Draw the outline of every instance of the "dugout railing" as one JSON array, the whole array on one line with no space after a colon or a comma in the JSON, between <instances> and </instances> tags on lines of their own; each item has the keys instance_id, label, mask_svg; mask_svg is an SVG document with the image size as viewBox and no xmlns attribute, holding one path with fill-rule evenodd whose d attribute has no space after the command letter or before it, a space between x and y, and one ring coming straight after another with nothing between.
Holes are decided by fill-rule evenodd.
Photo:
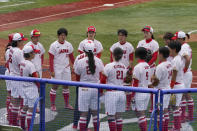
<instances>
[{"instance_id":1,"label":"dugout railing","mask_svg":"<svg viewBox=\"0 0 197 131\"><path fill-rule=\"evenodd\" d=\"M102 89L107 89L123 91L130 92L149 93L151 93L155 95L154 109L151 115L151 117L149 125L149 131L151 130L152 124L152 120L154 120L154 124L153 129L155 131L157 131L157 112L158 98L159 90L155 89L143 88L135 87L119 86L115 86L104 84L97 84L80 82L70 81L65 81L59 80L35 78L23 77L18 77L10 76L0 75L0 79L3 80L9 80L20 81L35 82L39 82L40 84L40 96L35 103L32 121L31 124L30 131L32 131L33 127L33 121L35 116L36 106L40 100L40 116L39 131L45 131L45 96L46 84L51 84L62 85L78 87L84 87ZM98 99L98 110L97 117L99 121L99 112L100 108L99 107L100 99ZM100 92L98 90L98 97L100 96ZM98 131L99 131L99 127L97 127Z\"/></svg>"}]
</instances>

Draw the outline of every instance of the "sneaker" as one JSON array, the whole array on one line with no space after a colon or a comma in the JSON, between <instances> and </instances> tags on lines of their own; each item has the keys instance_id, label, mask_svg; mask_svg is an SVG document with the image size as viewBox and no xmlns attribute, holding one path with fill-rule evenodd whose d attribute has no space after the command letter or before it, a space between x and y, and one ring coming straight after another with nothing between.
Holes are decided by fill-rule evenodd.
<instances>
[{"instance_id":1,"label":"sneaker","mask_svg":"<svg viewBox=\"0 0 197 131\"><path fill-rule=\"evenodd\" d=\"M54 105L55 106L51 106L51 109L50 107L51 111L56 111L56 106Z\"/></svg>"},{"instance_id":2,"label":"sneaker","mask_svg":"<svg viewBox=\"0 0 197 131\"><path fill-rule=\"evenodd\" d=\"M74 110L74 108L69 104L64 107L66 109Z\"/></svg>"}]
</instances>

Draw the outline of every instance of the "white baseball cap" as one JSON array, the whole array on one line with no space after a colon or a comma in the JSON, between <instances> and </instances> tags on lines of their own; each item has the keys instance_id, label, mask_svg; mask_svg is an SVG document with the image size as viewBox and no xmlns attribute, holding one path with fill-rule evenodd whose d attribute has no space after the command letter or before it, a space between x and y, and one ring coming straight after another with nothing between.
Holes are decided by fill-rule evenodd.
<instances>
[{"instance_id":1,"label":"white baseball cap","mask_svg":"<svg viewBox=\"0 0 197 131\"><path fill-rule=\"evenodd\" d=\"M83 46L84 51L88 52L91 51L93 52L95 47L95 45L93 41L91 40L86 40L84 44L84 48Z\"/></svg>"},{"instance_id":2,"label":"white baseball cap","mask_svg":"<svg viewBox=\"0 0 197 131\"><path fill-rule=\"evenodd\" d=\"M29 53L34 52L34 50L32 46L24 46L23 51L23 53Z\"/></svg>"},{"instance_id":3,"label":"white baseball cap","mask_svg":"<svg viewBox=\"0 0 197 131\"><path fill-rule=\"evenodd\" d=\"M182 31L178 31L180 32L176 32L173 38L171 39L175 40L179 38L185 38L186 37L186 33Z\"/></svg>"},{"instance_id":4,"label":"white baseball cap","mask_svg":"<svg viewBox=\"0 0 197 131\"><path fill-rule=\"evenodd\" d=\"M21 33L15 33L13 36L13 41L17 41L21 40L25 41L29 39L23 37L25 36Z\"/></svg>"}]
</instances>

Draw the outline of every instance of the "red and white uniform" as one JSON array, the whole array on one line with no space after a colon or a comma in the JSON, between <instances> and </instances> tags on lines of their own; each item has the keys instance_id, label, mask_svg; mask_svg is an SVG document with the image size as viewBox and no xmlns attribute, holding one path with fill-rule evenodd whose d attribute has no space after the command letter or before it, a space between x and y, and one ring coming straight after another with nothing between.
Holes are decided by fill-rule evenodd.
<instances>
[{"instance_id":1,"label":"red and white uniform","mask_svg":"<svg viewBox=\"0 0 197 131\"><path fill-rule=\"evenodd\" d=\"M150 75L149 73L150 77L154 74L155 70L155 65L156 67L155 62L157 59L158 51L159 47L158 42L153 39L149 39L151 40L143 40L139 41L138 46L137 44L137 49L139 47L143 47L151 51L152 55L152 59L150 60L148 64L149 64L150 68Z\"/></svg>"},{"instance_id":2,"label":"red and white uniform","mask_svg":"<svg viewBox=\"0 0 197 131\"><path fill-rule=\"evenodd\" d=\"M9 50L11 49L7 49L7 52L6 50L5 54L6 68L5 75L8 76L10 75L9 68ZM5 80L7 89L7 91L11 91L10 81L9 80ZM11 48L11 47L10 46L10 48Z\"/></svg>"},{"instance_id":3,"label":"red and white uniform","mask_svg":"<svg viewBox=\"0 0 197 131\"><path fill-rule=\"evenodd\" d=\"M57 41L56 41L52 43L49 50L50 60L50 70L51 72L55 72L55 79L66 80L70 81L71 79L70 64L69 60L70 61L71 56L73 56L73 48L72 44L66 41L64 43L60 43ZM71 61L74 61L74 57L73 60Z\"/></svg>"},{"instance_id":4,"label":"red and white uniform","mask_svg":"<svg viewBox=\"0 0 197 131\"><path fill-rule=\"evenodd\" d=\"M188 45L190 44L184 43L183 45L182 43L181 50L179 53L179 54L182 58L185 65L185 59L183 58L186 54L187 55L190 57L190 64L188 70L187 68L187 72L184 73L184 80L185 88L191 88L192 78L192 73L191 69L192 61L192 50L190 46Z\"/></svg>"},{"instance_id":5,"label":"red and white uniform","mask_svg":"<svg viewBox=\"0 0 197 131\"><path fill-rule=\"evenodd\" d=\"M133 72L133 84L132 82L133 87L139 87L148 88L148 84L150 80L150 68L148 63L142 60L139 60L137 65L134 67ZM148 103L149 103L150 95L149 93L135 93L135 97L136 107L137 111L143 111L147 109Z\"/></svg>"},{"instance_id":6,"label":"red and white uniform","mask_svg":"<svg viewBox=\"0 0 197 131\"><path fill-rule=\"evenodd\" d=\"M103 47L100 41L99 41L95 39L93 41L95 46L94 50L94 54L98 57L100 58L101 56L101 52L103 51ZM78 53L79 51L81 55L84 51L84 44L87 43L88 39L84 39L84 40L80 42L78 49Z\"/></svg>"},{"instance_id":7,"label":"red and white uniform","mask_svg":"<svg viewBox=\"0 0 197 131\"><path fill-rule=\"evenodd\" d=\"M100 82L100 75L102 71L103 73L104 67L102 60L94 56L95 64L96 68L95 73L96 74L92 75L88 68L88 57L84 54L80 54L76 59L74 65L74 70L77 75L80 76L80 82L98 83ZM79 111L86 112L90 109L95 110L97 110L97 105L98 93L98 89L84 87L80 87L79 90L79 96L78 101L79 107Z\"/></svg>"},{"instance_id":8,"label":"red and white uniform","mask_svg":"<svg viewBox=\"0 0 197 131\"><path fill-rule=\"evenodd\" d=\"M28 105L28 107L33 108L34 106L34 104L36 100L39 96L37 85L33 82L22 82L23 91L24 97L23 95L24 101L24 105ZM33 77L36 73L37 71L34 64L32 64L34 63L28 60L23 60L20 65L20 72L21 76L27 77L31 77L29 76Z\"/></svg>"},{"instance_id":9,"label":"red and white uniform","mask_svg":"<svg viewBox=\"0 0 197 131\"><path fill-rule=\"evenodd\" d=\"M129 65L131 60L132 63L133 61L133 59L134 49L131 43L127 42L123 44L120 44L120 42L116 42L118 43L113 44L110 49L111 55L111 63L113 61L112 54L113 50L117 47L120 47L123 51L123 55L121 60L119 61L122 63L128 68L130 65Z\"/></svg>"},{"instance_id":10,"label":"red and white uniform","mask_svg":"<svg viewBox=\"0 0 197 131\"><path fill-rule=\"evenodd\" d=\"M157 89L171 89L170 86L170 84L172 76L172 67L171 62L167 61L165 61L161 63L156 67L155 75L157 79L158 77L159 81L159 82L158 86L154 87ZM165 94L164 97L163 104L163 108L168 108L169 103L171 94Z\"/></svg>"},{"instance_id":11,"label":"red and white uniform","mask_svg":"<svg viewBox=\"0 0 197 131\"><path fill-rule=\"evenodd\" d=\"M23 51L20 49L16 47L12 47L9 52L9 65L10 75L13 76L20 76L20 70L19 68L20 64L24 59L23 55ZM22 86L20 81L12 81L10 82L11 90L11 96L15 98L18 98L23 95L21 89Z\"/></svg>"},{"instance_id":12,"label":"red and white uniform","mask_svg":"<svg viewBox=\"0 0 197 131\"><path fill-rule=\"evenodd\" d=\"M183 89L184 87L184 70L183 72L184 68L184 62L180 55L176 55L178 56L175 56L172 62L173 71L174 70L178 71L177 72L177 74L175 84L173 89ZM182 96L182 94L175 94L176 96L176 106L179 106L181 102Z\"/></svg>"},{"instance_id":13,"label":"red and white uniform","mask_svg":"<svg viewBox=\"0 0 197 131\"><path fill-rule=\"evenodd\" d=\"M125 112L125 103L126 99L125 92L123 91L108 90L105 94L105 109L108 115L115 115L117 111L118 112ZM106 79L107 83L107 84L114 85L116 85L123 86L124 80L124 79L126 76L127 69L125 65L123 63L119 62L114 62L107 64L104 69L104 75L108 78Z\"/></svg>"},{"instance_id":14,"label":"red and white uniform","mask_svg":"<svg viewBox=\"0 0 197 131\"><path fill-rule=\"evenodd\" d=\"M36 44L32 43L32 41L28 42L25 46L32 46L34 50L35 54L34 60L33 58L32 61L34 65L35 65L36 69L39 74L40 77L42 77L42 65L44 60L44 56L45 50L42 44L39 42Z\"/></svg>"}]
</instances>

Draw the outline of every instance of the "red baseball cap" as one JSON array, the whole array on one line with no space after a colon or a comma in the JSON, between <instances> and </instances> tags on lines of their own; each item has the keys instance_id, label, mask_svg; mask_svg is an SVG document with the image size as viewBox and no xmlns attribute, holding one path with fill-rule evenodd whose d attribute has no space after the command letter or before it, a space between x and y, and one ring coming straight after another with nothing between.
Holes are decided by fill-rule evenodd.
<instances>
[{"instance_id":1,"label":"red baseball cap","mask_svg":"<svg viewBox=\"0 0 197 131\"><path fill-rule=\"evenodd\" d=\"M13 41L13 37L15 33L12 33L8 35L9 43Z\"/></svg>"},{"instance_id":2,"label":"red baseball cap","mask_svg":"<svg viewBox=\"0 0 197 131\"><path fill-rule=\"evenodd\" d=\"M31 37L33 36L37 37L35 36L40 36L41 34L39 30L35 29L31 31Z\"/></svg>"},{"instance_id":3,"label":"red baseball cap","mask_svg":"<svg viewBox=\"0 0 197 131\"><path fill-rule=\"evenodd\" d=\"M24 37L25 36L21 33L16 33L13 35L13 39L11 40L15 41L24 40L22 41L27 41L28 39Z\"/></svg>"},{"instance_id":4,"label":"red baseball cap","mask_svg":"<svg viewBox=\"0 0 197 131\"><path fill-rule=\"evenodd\" d=\"M177 40L179 38L185 38L186 36L185 32L181 31L177 32L174 34L174 37L172 37L172 40Z\"/></svg>"},{"instance_id":5,"label":"red baseball cap","mask_svg":"<svg viewBox=\"0 0 197 131\"><path fill-rule=\"evenodd\" d=\"M93 32L96 32L96 28L93 26L89 26L87 30L87 32L91 32L89 31Z\"/></svg>"},{"instance_id":6,"label":"red baseball cap","mask_svg":"<svg viewBox=\"0 0 197 131\"><path fill-rule=\"evenodd\" d=\"M150 26L146 26L141 30L143 31L147 31L148 32L153 33L153 28Z\"/></svg>"}]
</instances>

